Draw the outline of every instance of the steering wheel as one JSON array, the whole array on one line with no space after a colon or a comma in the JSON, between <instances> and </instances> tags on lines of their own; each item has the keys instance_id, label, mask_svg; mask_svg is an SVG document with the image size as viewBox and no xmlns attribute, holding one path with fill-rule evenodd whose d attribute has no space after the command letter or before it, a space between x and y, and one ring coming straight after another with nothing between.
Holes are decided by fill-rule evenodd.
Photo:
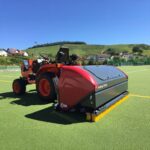
<instances>
[{"instance_id":1,"label":"steering wheel","mask_svg":"<svg viewBox=\"0 0 150 150\"><path fill-rule=\"evenodd\" d=\"M40 55L42 58L43 59L42 64L46 64L50 63L50 59L46 56L43 56L41 53Z\"/></svg>"}]
</instances>

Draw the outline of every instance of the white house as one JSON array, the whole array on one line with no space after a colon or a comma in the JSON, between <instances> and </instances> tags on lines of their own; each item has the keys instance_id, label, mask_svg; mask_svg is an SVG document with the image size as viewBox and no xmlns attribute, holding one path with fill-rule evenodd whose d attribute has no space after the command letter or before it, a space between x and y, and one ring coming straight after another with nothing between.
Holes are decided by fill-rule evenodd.
<instances>
[{"instance_id":1,"label":"white house","mask_svg":"<svg viewBox=\"0 0 150 150\"><path fill-rule=\"evenodd\" d=\"M13 55L18 54L18 50L15 48L8 48L7 51L8 53Z\"/></svg>"},{"instance_id":2,"label":"white house","mask_svg":"<svg viewBox=\"0 0 150 150\"><path fill-rule=\"evenodd\" d=\"M4 50L0 50L0 56L8 56L8 53Z\"/></svg>"},{"instance_id":3,"label":"white house","mask_svg":"<svg viewBox=\"0 0 150 150\"><path fill-rule=\"evenodd\" d=\"M24 52L23 56L28 56L28 53L26 52Z\"/></svg>"},{"instance_id":4,"label":"white house","mask_svg":"<svg viewBox=\"0 0 150 150\"><path fill-rule=\"evenodd\" d=\"M7 50L8 54L12 55L16 56L14 55L21 56L28 56L28 53L22 50L19 50L15 48L8 48Z\"/></svg>"}]
</instances>

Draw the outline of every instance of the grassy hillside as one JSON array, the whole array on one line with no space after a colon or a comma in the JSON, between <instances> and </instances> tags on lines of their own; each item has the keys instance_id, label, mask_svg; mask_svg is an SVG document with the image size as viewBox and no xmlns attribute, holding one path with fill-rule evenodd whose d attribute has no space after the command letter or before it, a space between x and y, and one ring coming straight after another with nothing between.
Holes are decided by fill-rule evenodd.
<instances>
[{"instance_id":1,"label":"grassy hillside","mask_svg":"<svg viewBox=\"0 0 150 150\"><path fill-rule=\"evenodd\" d=\"M17 56L11 56L3 57L5 56L0 56L0 65L20 65L20 63L21 63L23 59L27 59L29 57Z\"/></svg>"},{"instance_id":2,"label":"grassy hillside","mask_svg":"<svg viewBox=\"0 0 150 150\"><path fill-rule=\"evenodd\" d=\"M109 48L115 49L118 53L119 52L125 51L132 52L132 50L134 46L139 46L134 44L130 44L122 45L124 44L118 45L96 45L80 44L64 44L64 46L65 46L69 48L70 48L70 52L71 54L75 53L73 54L79 54L77 55L83 56L95 54L99 54L103 51L105 51ZM40 54L52 54L50 55L55 56L60 46L59 45L56 45L52 46L46 46L42 47L34 48L27 49L27 51L30 55L33 54L34 56L38 56ZM150 57L150 46L149 49L145 50L143 48L143 54L149 55Z\"/></svg>"},{"instance_id":3,"label":"grassy hillside","mask_svg":"<svg viewBox=\"0 0 150 150\"><path fill-rule=\"evenodd\" d=\"M57 52L59 49L61 45L62 45L69 48L70 50L70 54L76 54L79 56L100 55L98 54L100 54L105 51L110 54L110 51L114 53L110 55L116 55L120 53L121 52L127 52L132 53L133 48L137 47L136 48L136 50L142 51L144 56L145 54L146 55L150 57L150 45L142 44L129 44L111 45L90 45L83 42L56 42L54 43L50 43L38 45L36 45L32 47L27 49L26 51L29 53L30 57L34 58L39 57L40 54L44 55L48 55L50 57L55 57ZM18 56L20 57L16 56L17 57L12 56L6 57L0 56L0 65L14 65L20 64L20 62L25 58ZM145 62L144 57L145 59L145 55L143 58L144 59L139 61L141 62ZM150 63L146 63L144 64L148 64ZM138 60L133 60L136 61ZM115 65L117 64L112 64ZM134 64L133 62L132 64Z\"/></svg>"}]
</instances>

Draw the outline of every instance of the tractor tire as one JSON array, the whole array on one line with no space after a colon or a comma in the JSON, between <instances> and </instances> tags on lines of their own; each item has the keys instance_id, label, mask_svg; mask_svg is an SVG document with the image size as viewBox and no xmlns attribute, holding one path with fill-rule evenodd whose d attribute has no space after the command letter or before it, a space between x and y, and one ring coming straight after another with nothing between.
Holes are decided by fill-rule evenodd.
<instances>
[{"instance_id":1,"label":"tractor tire","mask_svg":"<svg viewBox=\"0 0 150 150\"><path fill-rule=\"evenodd\" d=\"M36 89L39 96L41 100L47 101L50 102L54 102L54 101L56 98L56 93L54 83L52 79L52 78L51 74L47 74L49 73L45 74L44 74L39 77L38 78L36 81Z\"/></svg>"},{"instance_id":2,"label":"tractor tire","mask_svg":"<svg viewBox=\"0 0 150 150\"><path fill-rule=\"evenodd\" d=\"M24 80L20 78L21 79L15 79L13 82L12 86L13 92L14 94L20 96L18 95L22 95L25 94L26 90L26 84L25 80Z\"/></svg>"}]
</instances>

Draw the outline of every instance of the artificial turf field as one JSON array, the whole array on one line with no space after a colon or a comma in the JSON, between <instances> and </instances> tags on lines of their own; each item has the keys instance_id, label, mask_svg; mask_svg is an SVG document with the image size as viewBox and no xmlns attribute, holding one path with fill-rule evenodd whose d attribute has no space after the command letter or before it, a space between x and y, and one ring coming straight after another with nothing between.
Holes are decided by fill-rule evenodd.
<instances>
[{"instance_id":1,"label":"artificial turf field","mask_svg":"<svg viewBox=\"0 0 150 150\"><path fill-rule=\"evenodd\" d=\"M51 104L46 104L40 101L35 91L33 90L35 86L28 86L27 91L30 92L22 97L15 98L11 91L11 82L21 74L18 72L0 72L0 150L55 150L60 149L64 150L68 149L73 150L84 149L89 150L111 149L120 150L124 149L129 150L146 150L150 149L150 66L128 66L126 67L121 67L129 76L129 90L130 94L128 99L115 108L97 122L93 123L87 122L84 120L84 116L72 113L67 113L63 114L54 111Z\"/></svg>"}]
</instances>

